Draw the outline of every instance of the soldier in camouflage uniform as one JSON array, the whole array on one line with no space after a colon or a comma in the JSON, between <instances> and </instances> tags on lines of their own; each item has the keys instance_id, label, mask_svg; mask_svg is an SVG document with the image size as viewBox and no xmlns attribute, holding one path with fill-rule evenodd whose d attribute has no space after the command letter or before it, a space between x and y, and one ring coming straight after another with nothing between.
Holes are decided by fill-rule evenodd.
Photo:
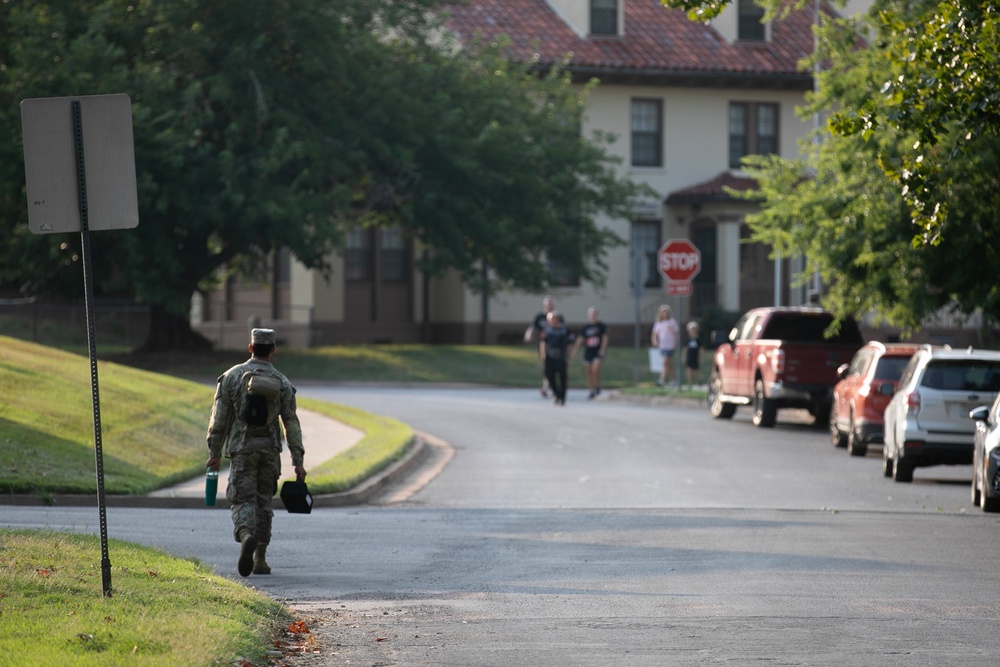
<instances>
[{"instance_id":1,"label":"soldier in camouflage uniform","mask_svg":"<svg viewBox=\"0 0 1000 667\"><path fill-rule=\"evenodd\" d=\"M241 576L271 573L265 558L270 539L273 514L272 501L280 474L280 454L283 439L277 418L283 426L297 479L302 482L307 474L303 466L304 451L301 428L296 412L295 389L286 378L269 363L275 349L275 334L273 330L254 328L251 333L251 342L248 348L252 356L247 362L232 367L219 377L207 437L210 456L206 464L209 469L218 470L223 453L232 460L226 497L230 501L235 538L241 545L238 567ZM259 375L274 388L266 397L268 418L258 417L252 406L248 396L256 391L249 388Z\"/></svg>"}]
</instances>

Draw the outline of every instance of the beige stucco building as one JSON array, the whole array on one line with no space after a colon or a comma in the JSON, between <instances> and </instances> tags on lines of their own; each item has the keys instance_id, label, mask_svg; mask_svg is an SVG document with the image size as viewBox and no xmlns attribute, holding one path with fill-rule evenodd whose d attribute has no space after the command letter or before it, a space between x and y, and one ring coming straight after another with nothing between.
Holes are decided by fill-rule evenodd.
<instances>
[{"instance_id":1,"label":"beige stucco building","mask_svg":"<svg viewBox=\"0 0 1000 667\"><path fill-rule=\"evenodd\" d=\"M709 25L689 21L683 12L663 7L658 0L470 0L468 5L455 8L449 25L461 36L509 34L514 57L552 64L571 53L569 70L581 84L595 77L601 82L590 96L583 133L604 130L619 137L612 148L632 178L649 184L660 196L645 202L633 219L601 221L630 244L607 251L608 279L604 288L568 279L548 290L571 325L583 323L588 306L596 306L611 329L613 343L631 343L637 310L644 329L661 303L670 303L683 320L702 318L708 307L737 312L758 305L805 303L809 287L791 287L798 263L793 257L776 263L767 247L748 243L744 218L754 205L731 197L727 188L743 189L752 185L739 170L739 159L745 154L774 152L791 159L814 124L795 114L814 78L799 64L814 48L812 8L807 7L774 24L762 24L760 11L750 0L738 0ZM413 259L424 250L391 231L353 232L343 253L334 258L330 281L278 253L257 282L231 281L223 290L195 297L192 319L196 329L223 347L244 346L249 321L276 327L287 344L299 346L374 342L493 343L516 342L540 306L541 294L502 293L486 300L465 288L455 276L429 280L413 269ZM656 250L669 239L690 239L701 252L701 267L690 296L668 296L655 267ZM637 304L632 256L639 256L646 286Z\"/></svg>"}]
</instances>

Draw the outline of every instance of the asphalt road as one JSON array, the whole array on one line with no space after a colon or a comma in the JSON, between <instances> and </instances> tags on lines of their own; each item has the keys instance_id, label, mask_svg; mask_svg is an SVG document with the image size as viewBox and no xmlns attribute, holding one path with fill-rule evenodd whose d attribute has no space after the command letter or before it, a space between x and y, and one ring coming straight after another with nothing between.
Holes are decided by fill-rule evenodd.
<instances>
[{"instance_id":1,"label":"asphalt road","mask_svg":"<svg viewBox=\"0 0 1000 667\"><path fill-rule=\"evenodd\" d=\"M701 665L705 664L854 665L978 665L998 663L1000 604L995 585L1000 544L1000 520L969 506L968 467L918 469L911 485L882 478L877 448L864 460L850 457L798 413L773 429L755 429L745 413L728 422L712 421L701 408L640 406L610 401L589 402L577 391L559 408L528 390L324 387L308 386L299 393L394 416L443 442L408 479L369 506L278 516L269 558L275 574L247 580L300 611L318 639L319 653L286 660L286 665ZM114 509L107 514L110 535L198 558L234 577L236 551L227 511ZM96 509L4 507L4 524L97 532Z\"/></svg>"}]
</instances>

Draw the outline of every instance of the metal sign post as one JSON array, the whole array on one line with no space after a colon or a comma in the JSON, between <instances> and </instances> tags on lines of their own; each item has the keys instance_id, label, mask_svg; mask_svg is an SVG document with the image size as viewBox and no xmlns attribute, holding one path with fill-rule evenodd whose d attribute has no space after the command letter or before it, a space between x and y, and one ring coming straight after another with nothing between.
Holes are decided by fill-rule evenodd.
<instances>
[{"instance_id":1,"label":"metal sign post","mask_svg":"<svg viewBox=\"0 0 1000 667\"><path fill-rule=\"evenodd\" d=\"M639 379L639 362L640 354L641 300L643 295L647 272L646 257L633 248L631 260L631 277L633 288L634 304L635 308L634 338L633 382L638 385Z\"/></svg>"},{"instance_id":2,"label":"metal sign post","mask_svg":"<svg viewBox=\"0 0 1000 667\"><path fill-rule=\"evenodd\" d=\"M138 223L138 214L130 101L127 95L107 95L101 96L24 100L21 105L29 221L31 232L38 234L80 230L81 237L92 395L97 488L100 531L102 587L104 597L111 597L112 589L105 499L102 434L96 347L90 213L97 210L103 220L101 229L117 229L135 227ZM83 122L84 106L94 119L85 130ZM91 156L85 155L84 144L92 147ZM91 179L88 191L88 165Z\"/></svg>"},{"instance_id":3,"label":"metal sign post","mask_svg":"<svg viewBox=\"0 0 1000 667\"><path fill-rule=\"evenodd\" d=\"M82 256L84 275L85 299L92 393L95 450L101 551L102 588L104 597L111 597L112 591L110 557L109 559L104 482L101 420L93 306L94 296L89 223L88 218L87 188L82 127L82 115L80 101L75 99L71 104L74 133L81 226Z\"/></svg>"}]
</instances>

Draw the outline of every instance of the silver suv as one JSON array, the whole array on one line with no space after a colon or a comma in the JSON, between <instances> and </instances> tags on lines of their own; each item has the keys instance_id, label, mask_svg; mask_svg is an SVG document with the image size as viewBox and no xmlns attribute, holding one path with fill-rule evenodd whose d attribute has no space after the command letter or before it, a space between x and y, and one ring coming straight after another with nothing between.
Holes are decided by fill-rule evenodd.
<instances>
[{"instance_id":1,"label":"silver suv","mask_svg":"<svg viewBox=\"0 0 1000 667\"><path fill-rule=\"evenodd\" d=\"M898 387L884 413L883 474L899 482L912 482L914 468L935 465L971 465L973 457L974 425L968 413L976 407L993 403L1000 391L1000 352L969 349L953 350L947 347L922 346L914 355L903 371Z\"/></svg>"}]
</instances>

